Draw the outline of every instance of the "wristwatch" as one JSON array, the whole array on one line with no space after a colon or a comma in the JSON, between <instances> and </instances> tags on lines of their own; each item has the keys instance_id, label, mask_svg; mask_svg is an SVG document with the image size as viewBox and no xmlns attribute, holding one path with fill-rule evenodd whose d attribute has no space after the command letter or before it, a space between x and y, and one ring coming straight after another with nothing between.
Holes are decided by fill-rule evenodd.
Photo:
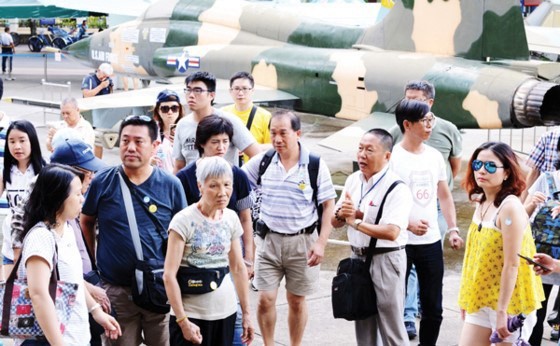
<instances>
[{"instance_id":1,"label":"wristwatch","mask_svg":"<svg viewBox=\"0 0 560 346\"><path fill-rule=\"evenodd\" d=\"M358 229L359 225L364 221L360 219L355 219L354 223L353 224L354 228L357 229Z\"/></svg>"}]
</instances>

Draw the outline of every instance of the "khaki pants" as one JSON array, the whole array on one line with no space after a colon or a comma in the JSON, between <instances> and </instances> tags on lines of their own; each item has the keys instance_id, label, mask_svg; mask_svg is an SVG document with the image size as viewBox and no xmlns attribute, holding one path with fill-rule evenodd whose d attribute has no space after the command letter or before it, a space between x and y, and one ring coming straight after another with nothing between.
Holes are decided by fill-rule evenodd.
<instances>
[{"instance_id":1,"label":"khaki pants","mask_svg":"<svg viewBox=\"0 0 560 346\"><path fill-rule=\"evenodd\" d=\"M122 330L122 336L115 340L108 343L117 346L136 346L143 343L149 346L164 346L169 345L169 314L164 314L154 313L139 307L132 302L131 291L129 287L116 286L105 283L103 285L110 300L113 308L116 312L118 321Z\"/></svg>"}]
</instances>

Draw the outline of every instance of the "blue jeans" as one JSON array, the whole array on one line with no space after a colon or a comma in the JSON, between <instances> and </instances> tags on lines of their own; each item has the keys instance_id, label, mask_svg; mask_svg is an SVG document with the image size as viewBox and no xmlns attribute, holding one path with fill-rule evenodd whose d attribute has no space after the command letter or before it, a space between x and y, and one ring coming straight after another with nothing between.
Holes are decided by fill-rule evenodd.
<instances>
[{"instance_id":1,"label":"blue jeans","mask_svg":"<svg viewBox=\"0 0 560 346\"><path fill-rule=\"evenodd\" d=\"M418 314L418 285L416 269L413 265L408 276L406 291L405 303L404 314L404 322L410 322L415 323L416 317Z\"/></svg>"},{"instance_id":2,"label":"blue jeans","mask_svg":"<svg viewBox=\"0 0 560 346\"><path fill-rule=\"evenodd\" d=\"M420 344L423 346L435 346L437 342L442 321L442 291L444 267L441 243L439 241L432 244L420 245L406 245L407 261L407 278L408 278L412 265L415 265L418 278L420 293L420 303L422 307L422 318L420 322L419 337Z\"/></svg>"}]
</instances>

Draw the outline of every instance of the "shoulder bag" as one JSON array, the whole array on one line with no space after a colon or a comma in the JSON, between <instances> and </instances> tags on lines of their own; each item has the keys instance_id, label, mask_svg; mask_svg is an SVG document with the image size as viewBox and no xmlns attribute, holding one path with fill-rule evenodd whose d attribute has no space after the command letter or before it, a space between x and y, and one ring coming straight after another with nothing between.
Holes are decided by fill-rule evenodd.
<instances>
[{"instance_id":1,"label":"shoulder bag","mask_svg":"<svg viewBox=\"0 0 560 346\"><path fill-rule=\"evenodd\" d=\"M35 315L27 284L27 280L17 278L17 274L22 256L20 256L16 262L12 271L6 282L0 284L0 309L2 312L2 316L0 328L0 337L5 337L17 339L29 339L46 340L46 339ZM53 267L49 283L49 293L54 303L55 308L61 331L63 334L70 319L71 312L76 301L76 296L78 288L78 284L59 281L58 265L58 248L55 241L55 251L53 261Z\"/></svg>"},{"instance_id":2,"label":"shoulder bag","mask_svg":"<svg viewBox=\"0 0 560 346\"><path fill-rule=\"evenodd\" d=\"M560 217L552 218L551 212L553 208L559 205L557 188L554 182L554 178L550 172L546 172L545 174L550 194L552 198L547 200L537 212L531 225L533 236L537 251L538 252L546 253L556 259L560 259Z\"/></svg>"},{"instance_id":3,"label":"shoulder bag","mask_svg":"<svg viewBox=\"0 0 560 346\"><path fill-rule=\"evenodd\" d=\"M137 258L137 262L133 277L131 290L133 302L138 306L152 312L164 314L168 313L170 310L163 280L163 274L164 260L154 259L145 260L143 254L142 247L137 224L131 197L131 192L120 171L117 171L119 179L132 239Z\"/></svg>"},{"instance_id":4,"label":"shoulder bag","mask_svg":"<svg viewBox=\"0 0 560 346\"><path fill-rule=\"evenodd\" d=\"M376 296L369 270L373 257L373 251L377 243L377 239L372 237L369 245L365 262L358 258L347 258L340 261L337 270L337 275L333 278L332 283L331 298L334 318L343 318L350 321L365 319L376 314L377 310ZM378 224L381 218L384 204L388 195L401 181L395 181L389 188L383 198L374 224Z\"/></svg>"}]
</instances>

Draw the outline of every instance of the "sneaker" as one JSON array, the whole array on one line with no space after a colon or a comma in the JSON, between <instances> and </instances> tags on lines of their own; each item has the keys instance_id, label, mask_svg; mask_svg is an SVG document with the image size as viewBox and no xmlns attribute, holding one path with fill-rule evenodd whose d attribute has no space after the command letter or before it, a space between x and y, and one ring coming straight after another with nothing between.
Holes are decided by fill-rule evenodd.
<instances>
[{"instance_id":1,"label":"sneaker","mask_svg":"<svg viewBox=\"0 0 560 346\"><path fill-rule=\"evenodd\" d=\"M553 341L558 341L559 339L560 334L559 330L560 325L556 324L552 326L553 328L551 332L550 340Z\"/></svg>"},{"instance_id":2,"label":"sneaker","mask_svg":"<svg viewBox=\"0 0 560 346\"><path fill-rule=\"evenodd\" d=\"M405 322L405 326L408 336L410 340L414 339L417 335L417 331L414 322Z\"/></svg>"}]
</instances>

